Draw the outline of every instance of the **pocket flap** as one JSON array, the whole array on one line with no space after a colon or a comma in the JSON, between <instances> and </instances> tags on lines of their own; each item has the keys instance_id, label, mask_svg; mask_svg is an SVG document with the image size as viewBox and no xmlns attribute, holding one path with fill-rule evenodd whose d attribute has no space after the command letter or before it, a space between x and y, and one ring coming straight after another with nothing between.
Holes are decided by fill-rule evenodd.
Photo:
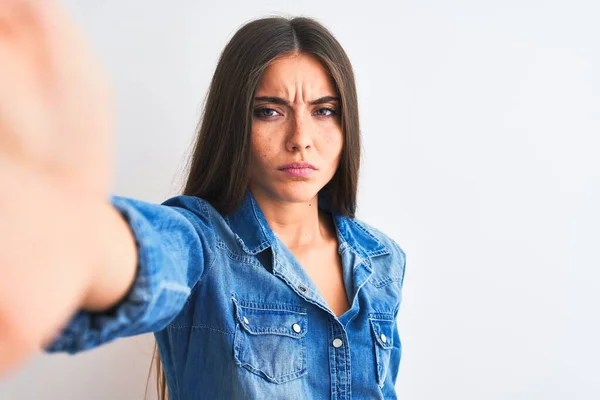
<instances>
[{"instance_id":1,"label":"pocket flap","mask_svg":"<svg viewBox=\"0 0 600 400\"><path fill-rule=\"evenodd\" d=\"M369 318L371 325L371 329L375 339L379 346L385 349L391 349L393 346L393 336L395 320L394 321L393 316L372 315Z\"/></svg>"},{"instance_id":2,"label":"pocket flap","mask_svg":"<svg viewBox=\"0 0 600 400\"><path fill-rule=\"evenodd\" d=\"M246 332L254 335L271 334L283 335L294 338L303 338L306 334L308 321L306 309L287 304L273 303L266 304L262 303L240 301L234 298L236 319Z\"/></svg>"}]
</instances>

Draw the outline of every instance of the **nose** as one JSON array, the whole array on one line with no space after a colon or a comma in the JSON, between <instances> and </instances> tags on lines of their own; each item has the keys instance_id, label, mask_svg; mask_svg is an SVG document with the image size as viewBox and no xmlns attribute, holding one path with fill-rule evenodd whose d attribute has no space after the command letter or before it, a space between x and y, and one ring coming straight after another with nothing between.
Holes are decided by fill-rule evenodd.
<instances>
[{"instance_id":1,"label":"nose","mask_svg":"<svg viewBox=\"0 0 600 400\"><path fill-rule=\"evenodd\" d=\"M311 148L312 144L312 139L309 124L301 115L297 115L290 122L289 132L287 141L286 146L287 150L291 152L298 151L302 151Z\"/></svg>"}]
</instances>

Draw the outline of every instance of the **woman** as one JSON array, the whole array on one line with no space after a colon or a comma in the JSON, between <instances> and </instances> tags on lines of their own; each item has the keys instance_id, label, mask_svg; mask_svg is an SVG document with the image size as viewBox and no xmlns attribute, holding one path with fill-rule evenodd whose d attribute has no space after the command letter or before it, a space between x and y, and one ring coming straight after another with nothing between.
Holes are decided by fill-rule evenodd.
<instances>
[{"instance_id":1,"label":"woman","mask_svg":"<svg viewBox=\"0 0 600 400\"><path fill-rule=\"evenodd\" d=\"M4 369L19 362L36 348L74 353L126 336L154 331L171 399L308 399L393 398L401 351L397 324L406 255L390 237L354 217L360 154L360 141L356 91L351 64L341 46L323 26L308 18L265 18L248 23L235 34L222 53L211 84L183 194L157 204L107 194L107 158L81 141L84 123L70 115L82 109L81 94L103 107L105 98L82 59L74 34L51 21L65 21L50 5L23 8L26 22L36 27L20 44L22 49L32 38L46 41L42 57L23 57L31 75L18 75L19 69L2 68L37 95L22 96L23 103L3 97L0 139L9 144L24 140L4 154L3 186L19 181L26 187L3 202L1 218L12 215L11 228L0 231L14 249L3 256L14 267L3 266L1 302L12 306L0 308L0 324L4 328L0 341ZM56 103L42 100L58 86L63 99L58 127L22 122L23 112L56 118ZM45 200L33 235L30 209L18 201L24 190ZM108 112L85 109L96 124L88 137L109 137ZM37 152L48 137L65 144L64 154ZM64 129L84 148L88 157L74 157ZM67 73L75 75L76 85L62 80ZM33 243L39 246L34 255L23 250ZM37 75L35 62L42 62L48 61ZM36 38L37 30L51 39ZM57 46L68 39L73 46ZM35 56L36 46L25 49Z\"/></svg>"}]
</instances>

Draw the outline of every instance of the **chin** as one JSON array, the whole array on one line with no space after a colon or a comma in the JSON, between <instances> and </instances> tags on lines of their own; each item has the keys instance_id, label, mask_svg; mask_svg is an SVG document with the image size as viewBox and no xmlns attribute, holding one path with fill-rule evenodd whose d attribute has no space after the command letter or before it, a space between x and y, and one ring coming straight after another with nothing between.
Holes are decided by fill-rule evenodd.
<instances>
[{"instance_id":1,"label":"chin","mask_svg":"<svg viewBox=\"0 0 600 400\"><path fill-rule=\"evenodd\" d=\"M293 184L289 184L273 187L268 191L280 200L284 201L301 203L305 203L313 200L318 193L321 187L313 184L309 184L297 182Z\"/></svg>"}]
</instances>

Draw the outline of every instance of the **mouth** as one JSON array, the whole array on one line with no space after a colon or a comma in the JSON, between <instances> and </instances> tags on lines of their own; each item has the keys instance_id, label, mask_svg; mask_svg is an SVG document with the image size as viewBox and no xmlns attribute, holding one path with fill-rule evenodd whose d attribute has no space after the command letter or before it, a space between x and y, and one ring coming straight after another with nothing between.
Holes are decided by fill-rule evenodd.
<instances>
[{"instance_id":1,"label":"mouth","mask_svg":"<svg viewBox=\"0 0 600 400\"><path fill-rule=\"evenodd\" d=\"M279 167L279 170L296 169L306 169L317 170L317 168L311 164L306 162L292 162Z\"/></svg>"},{"instance_id":2,"label":"mouth","mask_svg":"<svg viewBox=\"0 0 600 400\"><path fill-rule=\"evenodd\" d=\"M283 172L287 175L293 177L308 177L314 173L318 169L310 163L302 162L294 162L283 165L278 169Z\"/></svg>"}]
</instances>

